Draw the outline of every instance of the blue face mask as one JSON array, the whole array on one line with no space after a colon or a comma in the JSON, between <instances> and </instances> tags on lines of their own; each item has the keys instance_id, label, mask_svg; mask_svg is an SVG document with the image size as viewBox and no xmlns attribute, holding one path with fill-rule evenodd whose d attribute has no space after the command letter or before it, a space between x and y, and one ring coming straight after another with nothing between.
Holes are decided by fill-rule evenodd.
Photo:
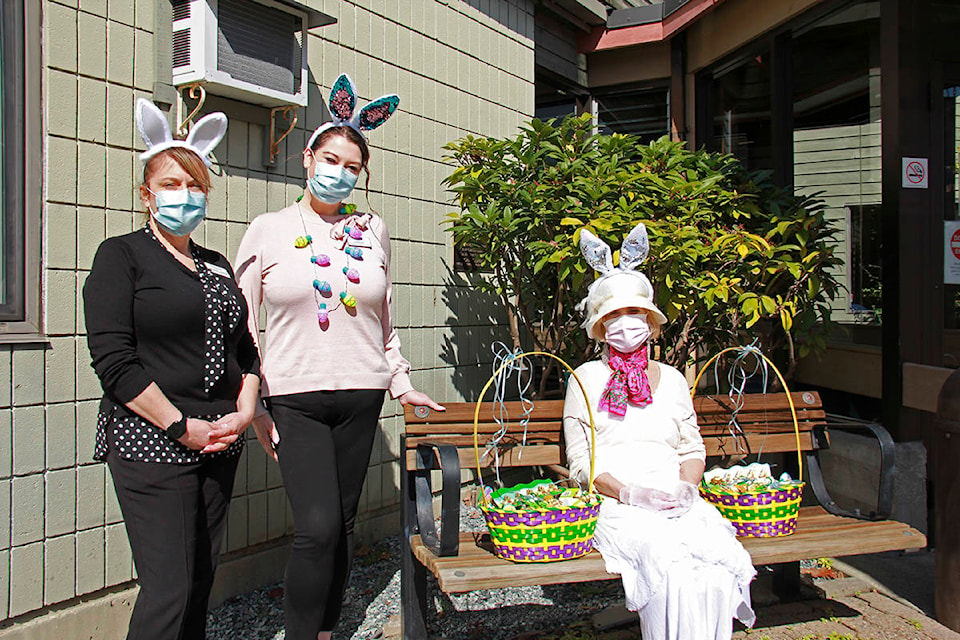
<instances>
[{"instance_id":1,"label":"blue face mask","mask_svg":"<svg viewBox=\"0 0 960 640\"><path fill-rule=\"evenodd\" d=\"M164 190L157 193L150 191L155 197L157 210L153 214L158 224L175 236L186 236L196 229L205 218L206 204L206 197L204 193L191 191L187 189L179 189L177 190Z\"/></svg>"},{"instance_id":2,"label":"blue face mask","mask_svg":"<svg viewBox=\"0 0 960 640\"><path fill-rule=\"evenodd\" d=\"M310 191L318 200L327 204L337 204L347 199L355 187L358 176L343 167L320 161L315 161L314 168L314 175L309 179L307 184Z\"/></svg>"}]
</instances>

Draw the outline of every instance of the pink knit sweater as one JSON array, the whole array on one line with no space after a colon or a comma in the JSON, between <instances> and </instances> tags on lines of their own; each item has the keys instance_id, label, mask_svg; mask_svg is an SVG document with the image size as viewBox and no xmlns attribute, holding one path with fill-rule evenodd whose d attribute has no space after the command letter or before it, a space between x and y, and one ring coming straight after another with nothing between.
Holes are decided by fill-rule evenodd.
<instances>
[{"instance_id":1,"label":"pink knit sweater","mask_svg":"<svg viewBox=\"0 0 960 640\"><path fill-rule=\"evenodd\" d=\"M261 394L265 397L321 390L366 389L388 389L394 398L413 388L409 378L410 363L400 354L400 342L391 320L390 239L383 219L372 215L361 239L348 242L363 251L361 260L348 257L330 233L346 216L322 216L296 203L279 211L261 214L248 226L234 263L238 281L249 306L249 327L259 346L262 361ZM329 281L332 291L326 297L314 291L314 279ZM340 304L339 293L344 290L358 301L353 310ZM261 302L266 310L265 345L260 342L259 325ZM310 261L313 254L330 256L330 266L316 268ZM330 321L322 326L318 321L318 302L326 304ZM342 268L353 267L359 274L359 284L348 282ZM297 248L294 241L303 234L312 236L312 247Z\"/></svg>"}]
</instances>

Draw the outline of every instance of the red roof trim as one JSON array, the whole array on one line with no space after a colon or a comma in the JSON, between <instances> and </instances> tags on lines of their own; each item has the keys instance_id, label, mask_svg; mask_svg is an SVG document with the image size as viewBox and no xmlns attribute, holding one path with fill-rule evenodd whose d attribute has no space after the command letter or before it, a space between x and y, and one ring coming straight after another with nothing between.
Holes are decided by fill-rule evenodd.
<instances>
[{"instance_id":1,"label":"red roof trim","mask_svg":"<svg viewBox=\"0 0 960 640\"><path fill-rule=\"evenodd\" d=\"M691 0L660 22L616 29L597 28L578 41L578 52L588 53L662 41L666 40L695 21L703 14L722 2L724 0Z\"/></svg>"}]
</instances>

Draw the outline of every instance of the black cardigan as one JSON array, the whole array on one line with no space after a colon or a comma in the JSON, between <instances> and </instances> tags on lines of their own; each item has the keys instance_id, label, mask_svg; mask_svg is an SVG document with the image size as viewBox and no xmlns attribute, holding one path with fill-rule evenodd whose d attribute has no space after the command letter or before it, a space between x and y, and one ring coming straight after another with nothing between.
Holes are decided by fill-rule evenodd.
<instances>
[{"instance_id":1,"label":"black cardigan","mask_svg":"<svg viewBox=\"0 0 960 640\"><path fill-rule=\"evenodd\" d=\"M204 295L199 275L185 267L145 230L141 229L127 235L106 239L99 247L83 290L87 337L92 363L104 390L102 412L118 406L118 415L135 415L124 406L146 389L151 382L156 382L167 398L185 415L195 416L235 412L243 375L249 373L259 374L260 361L256 347L247 327L247 308L227 259L217 252L197 246L201 257L214 271L228 273L227 286L241 308L241 321L235 329L225 335L225 373L208 394L204 390L204 342L205 316Z\"/></svg>"}]
</instances>

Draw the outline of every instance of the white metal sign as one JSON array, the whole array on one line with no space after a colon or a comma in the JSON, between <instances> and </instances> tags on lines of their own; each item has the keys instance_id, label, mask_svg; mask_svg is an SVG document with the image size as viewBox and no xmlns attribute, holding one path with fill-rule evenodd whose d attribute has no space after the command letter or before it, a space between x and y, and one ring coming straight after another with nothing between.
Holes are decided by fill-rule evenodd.
<instances>
[{"instance_id":1,"label":"white metal sign","mask_svg":"<svg viewBox=\"0 0 960 640\"><path fill-rule=\"evenodd\" d=\"M960 284L960 221L944 221L944 284Z\"/></svg>"},{"instance_id":2,"label":"white metal sign","mask_svg":"<svg viewBox=\"0 0 960 640\"><path fill-rule=\"evenodd\" d=\"M902 167L901 176L903 188L928 189L928 158L908 157L902 157Z\"/></svg>"}]
</instances>

